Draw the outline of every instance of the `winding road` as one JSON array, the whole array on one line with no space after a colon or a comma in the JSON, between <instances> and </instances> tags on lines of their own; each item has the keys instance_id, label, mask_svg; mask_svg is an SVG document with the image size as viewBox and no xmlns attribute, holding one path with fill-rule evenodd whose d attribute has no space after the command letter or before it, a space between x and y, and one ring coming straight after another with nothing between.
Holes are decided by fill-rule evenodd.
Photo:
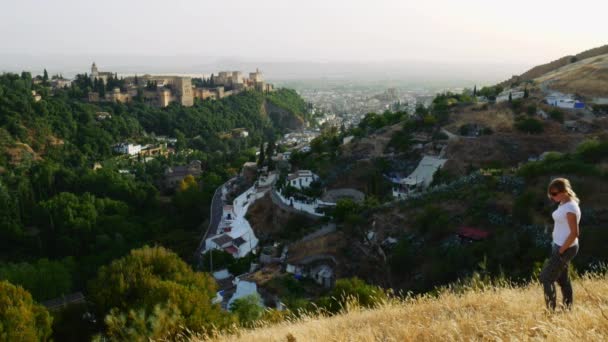
<instances>
[{"instance_id":1,"label":"winding road","mask_svg":"<svg viewBox=\"0 0 608 342\"><path fill-rule=\"evenodd\" d=\"M195 257L198 261L199 265L200 264L202 253L205 247L205 243L206 239L210 236L216 235L219 224L221 220L223 209L223 202L222 195L223 189L226 185L234 180L234 178L228 181L217 188L212 199L210 210L210 215L209 224L204 234L202 234L201 240L195 252Z\"/></svg>"}]
</instances>

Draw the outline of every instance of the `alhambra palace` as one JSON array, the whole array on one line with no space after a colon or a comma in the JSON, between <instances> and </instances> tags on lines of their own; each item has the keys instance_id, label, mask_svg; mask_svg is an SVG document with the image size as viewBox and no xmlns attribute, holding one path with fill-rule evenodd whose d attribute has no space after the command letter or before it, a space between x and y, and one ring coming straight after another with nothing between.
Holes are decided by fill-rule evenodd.
<instances>
[{"instance_id":1,"label":"alhambra palace","mask_svg":"<svg viewBox=\"0 0 608 342\"><path fill-rule=\"evenodd\" d=\"M137 96L142 96L144 102L161 107L167 107L170 103L175 102L185 106L193 106L195 97L202 100L211 99L219 99L247 90L255 90L265 92L274 91L273 85L265 82L261 71L250 72L248 79L239 71L221 71L216 75L212 75L210 79L194 86L192 77L165 75L156 75L130 76L124 78L125 90L116 87L102 96L97 92L90 92L87 99L91 102L106 102L127 103ZM92 63L90 76L91 80L108 84L108 79L115 77L116 73L99 71L94 61Z\"/></svg>"}]
</instances>

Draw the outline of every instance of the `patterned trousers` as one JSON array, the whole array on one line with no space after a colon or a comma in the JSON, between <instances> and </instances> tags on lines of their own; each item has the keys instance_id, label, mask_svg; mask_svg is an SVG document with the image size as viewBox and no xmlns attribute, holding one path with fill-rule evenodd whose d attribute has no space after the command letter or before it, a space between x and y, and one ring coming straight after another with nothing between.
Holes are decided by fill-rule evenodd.
<instances>
[{"instance_id":1,"label":"patterned trousers","mask_svg":"<svg viewBox=\"0 0 608 342\"><path fill-rule=\"evenodd\" d=\"M570 261L577 255L579 247L578 245L572 246L566 250L563 254L559 255L559 248L561 247L553 243L551 256L545 265L539 276L539 280L543 286L545 301L548 309L555 310L556 304L556 295L555 282L557 282L561 289L563 297L563 303L566 308L571 308L573 301L573 292L568 270L569 268Z\"/></svg>"}]
</instances>

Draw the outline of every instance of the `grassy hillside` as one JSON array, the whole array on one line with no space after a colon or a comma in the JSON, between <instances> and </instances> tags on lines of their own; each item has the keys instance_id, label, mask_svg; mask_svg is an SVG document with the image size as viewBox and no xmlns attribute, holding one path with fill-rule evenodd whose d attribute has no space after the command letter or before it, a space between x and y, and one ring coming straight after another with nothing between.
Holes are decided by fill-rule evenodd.
<instances>
[{"instance_id":1,"label":"grassy hillside","mask_svg":"<svg viewBox=\"0 0 608 342\"><path fill-rule=\"evenodd\" d=\"M309 316L293 321L251 330L241 330L238 334L222 336L213 341L422 341L517 340L604 341L608 339L608 279L604 276L592 276L574 281L575 305L571 312L558 311L552 314L545 311L541 288L536 282L522 288L507 286L470 288L461 292L445 290L436 296L429 295L402 300L396 300L385 303L374 309L365 310L353 305L343 314L331 317Z\"/></svg>"},{"instance_id":2,"label":"grassy hillside","mask_svg":"<svg viewBox=\"0 0 608 342\"><path fill-rule=\"evenodd\" d=\"M547 82L551 89L555 89L567 93L576 93L584 96L593 97L595 96L602 97L608 96L608 54L605 54L581 60L575 63L569 64L551 72L547 73L536 79L537 82Z\"/></svg>"},{"instance_id":3,"label":"grassy hillside","mask_svg":"<svg viewBox=\"0 0 608 342\"><path fill-rule=\"evenodd\" d=\"M518 76L514 76L510 79L500 84L503 86L507 86L515 82L519 82L523 81L532 80L552 71L556 70L562 67L580 60L602 55L608 53L608 44L603 46L587 50L578 54L566 56L545 64L537 66L529 70Z\"/></svg>"}]
</instances>

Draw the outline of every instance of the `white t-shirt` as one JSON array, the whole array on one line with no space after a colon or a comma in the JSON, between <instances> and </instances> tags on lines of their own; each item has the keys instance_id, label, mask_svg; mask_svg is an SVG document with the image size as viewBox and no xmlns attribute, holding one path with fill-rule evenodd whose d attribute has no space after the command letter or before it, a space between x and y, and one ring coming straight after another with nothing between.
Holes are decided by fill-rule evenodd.
<instances>
[{"instance_id":1,"label":"white t-shirt","mask_svg":"<svg viewBox=\"0 0 608 342\"><path fill-rule=\"evenodd\" d=\"M580 222L581 212L578 204L573 200L569 201L559 205L557 209L552 213L553 221L554 219L553 241L556 245L562 246L566 241L570 233L570 230L566 214L570 212L576 214L577 224ZM578 236L571 245L571 246L578 245Z\"/></svg>"}]
</instances>

